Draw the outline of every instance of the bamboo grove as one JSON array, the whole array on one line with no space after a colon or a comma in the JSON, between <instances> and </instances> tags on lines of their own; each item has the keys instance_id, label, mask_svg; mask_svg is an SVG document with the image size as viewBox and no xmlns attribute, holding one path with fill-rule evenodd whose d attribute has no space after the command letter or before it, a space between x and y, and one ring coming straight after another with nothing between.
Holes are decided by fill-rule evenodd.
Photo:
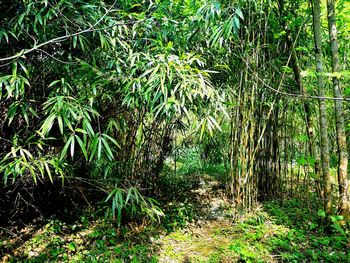
<instances>
[{"instance_id":1,"label":"bamboo grove","mask_svg":"<svg viewBox=\"0 0 350 263\"><path fill-rule=\"evenodd\" d=\"M102 200L107 200L111 214L121 222L122 215L128 214L132 216L145 214L155 219L163 216L157 198L172 193L162 185L161 175L169 158L175 159L179 148L194 147L201 152L202 162L223 162L226 168L227 191L237 209L253 209L259 202L272 199L281 200L295 196L309 200L309 195L317 196L319 204L307 203L323 210L326 219L338 214L347 221L350 216L350 201L348 167L349 136L349 57L350 9L347 0L274 1L264 0L241 1L189 0L163 0L155 1L133 0L122 1L42 0L2 0L0 16L0 82L1 148L0 169L2 193L1 206L20 206L21 201L31 205L35 189L49 185L66 186L65 191L77 191L67 186L80 182L95 186ZM7 212L0 217L7 218Z\"/></svg>"}]
</instances>

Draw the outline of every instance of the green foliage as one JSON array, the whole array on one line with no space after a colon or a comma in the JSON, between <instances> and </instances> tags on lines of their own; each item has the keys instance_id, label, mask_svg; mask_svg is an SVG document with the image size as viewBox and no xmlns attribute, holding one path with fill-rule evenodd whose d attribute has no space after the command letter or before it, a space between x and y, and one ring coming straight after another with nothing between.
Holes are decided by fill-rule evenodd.
<instances>
[{"instance_id":1,"label":"green foliage","mask_svg":"<svg viewBox=\"0 0 350 263\"><path fill-rule=\"evenodd\" d=\"M0 175L4 185L15 184L20 179L36 185L38 180L56 182L56 178L85 177L97 181L98 188L111 189L115 180L136 185L141 189L155 188L165 157L170 154L170 147L179 122L190 123L197 131L209 129L211 133L221 127L215 119L225 111L224 98L212 83L212 77L216 72L208 69L206 58L203 52L187 43L190 38L201 41L204 37L192 36L194 28L204 29L198 19L202 2L196 4L191 1L159 1L148 3L144 1L98 1L64 0L53 3L49 1L9 1L5 0L6 12L1 14L0 49L0 103L1 107L0 118L5 120L0 143L2 150L0 157ZM120 222L124 212L133 216L145 214L156 220L161 214L155 199L145 198L135 187L113 189L106 201L111 203L110 213ZM231 30L231 24L225 27L225 36L229 37ZM237 8L236 15L242 17L242 12Z\"/></svg>"},{"instance_id":2,"label":"green foliage","mask_svg":"<svg viewBox=\"0 0 350 263\"><path fill-rule=\"evenodd\" d=\"M200 21L204 23L206 28L210 29L211 33L209 40L210 46L217 46L221 47L225 44L229 43L232 39L238 35L238 31L240 28L240 21L244 19L243 12L239 7L233 8L229 5L226 9L219 1L207 1L198 11L197 15Z\"/></svg>"},{"instance_id":3,"label":"green foliage","mask_svg":"<svg viewBox=\"0 0 350 263\"><path fill-rule=\"evenodd\" d=\"M108 213L112 216L113 220L117 220L118 227L120 226L122 218L122 212L124 211L132 217L138 218L139 216L144 214L151 218L154 221L159 221L161 216L165 216L159 206L158 202L154 199L147 197L142 196L140 192L135 187L131 187L128 189L124 189L116 187L109 193L105 201L111 201L111 208Z\"/></svg>"},{"instance_id":4,"label":"green foliage","mask_svg":"<svg viewBox=\"0 0 350 263\"><path fill-rule=\"evenodd\" d=\"M75 222L71 225L58 220L49 221L40 231L40 233L36 233L21 245L21 249L19 253L8 256L9 262L40 262L44 261L57 262L57 261L64 262L97 262L102 261L125 262L146 262L144 261L157 262L153 253L154 248L148 245L146 239L140 243L135 243L136 239L132 241L121 241L122 237L118 233L111 223L96 218L90 214L90 221L85 226L83 223L85 215L79 220ZM133 231L129 229L127 233ZM2 249L2 242L0 248Z\"/></svg>"},{"instance_id":5,"label":"green foliage","mask_svg":"<svg viewBox=\"0 0 350 263\"><path fill-rule=\"evenodd\" d=\"M232 251L238 254L241 261L246 262L264 262L260 259L259 261L259 256L251 250L250 249L248 246L239 242L236 242L232 244L228 247L229 251Z\"/></svg>"},{"instance_id":6,"label":"green foliage","mask_svg":"<svg viewBox=\"0 0 350 263\"><path fill-rule=\"evenodd\" d=\"M270 239L274 250L280 252L284 261L297 261L295 260L318 261L322 260L329 261L347 261L349 257L349 253L344 253L349 233L345 231L338 223L342 218L338 216L332 217L332 233L330 234L326 232L323 225L318 223L319 221L316 215L311 215L311 220L307 207L302 208L302 203L295 200L291 200L282 205L282 206L275 203L270 203L266 204L267 211L276 218L278 223L288 225L291 229L287 235L283 235ZM323 218L324 215L324 211L319 210L318 215Z\"/></svg>"},{"instance_id":7,"label":"green foliage","mask_svg":"<svg viewBox=\"0 0 350 263\"><path fill-rule=\"evenodd\" d=\"M169 232L186 227L189 223L193 222L195 218L194 208L192 204L188 203L170 203L166 208L165 216L162 222L162 226Z\"/></svg>"},{"instance_id":8,"label":"green foliage","mask_svg":"<svg viewBox=\"0 0 350 263\"><path fill-rule=\"evenodd\" d=\"M311 218L307 207L303 207L303 202L295 198L282 204L275 202L269 202L249 213L238 214L239 218L235 221L215 220L204 220L197 227L194 220L199 216L198 209L194 204L174 202L168 204L162 224L145 226L130 221L128 227L124 226L117 228L113 222L102 218L91 211L86 211L78 220L68 223L56 219L50 220L24 242L16 244L6 239L0 242L0 250L9 251L20 251L20 253L6 255L10 262L22 261L29 262L49 261L56 262L70 262L74 261L95 262L99 261L110 262L157 262L163 260L181 260L185 258L195 262L268 262L277 258L282 262L304 261L309 262L347 262L349 258L348 248L349 231L343 227L344 235L335 230L326 234L319 222L315 212ZM334 223L340 222L341 217L333 217ZM24 231L31 231L31 227L27 227Z\"/></svg>"},{"instance_id":9,"label":"green foliage","mask_svg":"<svg viewBox=\"0 0 350 263\"><path fill-rule=\"evenodd\" d=\"M4 0L0 20L0 149L0 186L7 194L20 184L29 189L36 186L76 179L107 195L105 201L109 206L108 214L121 226L123 216L141 219L144 215L157 222L163 214L156 198L187 199L185 191L199 185L203 173L220 180L220 188L227 190L231 179L230 197L237 205L253 207L262 199L281 197L290 184L291 197L301 188L303 194L316 185L321 195L323 185L317 173L319 145L323 145L317 133L322 127L318 123L316 79L320 76L313 66L314 43L311 26L311 7L301 1L282 1L277 4L272 1L177 0L153 1L129 0L102 1L64 0ZM349 21L345 1L340 1L337 8L339 28L341 71L323 74L325 82L340 81L344 97L348 94L349 73L347 60ZM315 219L321 201L317 199L317 204L309 204L311 210L301 209L291 218L284 212L271 208L287 226L297 225L296 219L308 225L307 231L323 231L322 224ZM193 209L185 203L171 208L165 224L169 231L183 227L193 219ZM334 109L327 104L325 117L331 125L326 134L335 142ZM242 260L256 260L245 245L237 243L231 250L239 254ZM341 236L347 236L340 217L332 216L331 228ZM338 168L337 144L333 143L330 150L332 168ZM286 205L286 210L293 210L300 200L292 199ZM328 64L330 51L326 49L324 68L330 68ZM266 219L262 218L246 224L259 226ZM68 249L74 252L78 250L76 243L68 243ZM344 106L344 115L347 122L348 107ZM327 89L325 97L333 96ZM258 232L253 239L261 238ZM321 211L318 219L325 217Z\"/></svg>"}]
</instances>

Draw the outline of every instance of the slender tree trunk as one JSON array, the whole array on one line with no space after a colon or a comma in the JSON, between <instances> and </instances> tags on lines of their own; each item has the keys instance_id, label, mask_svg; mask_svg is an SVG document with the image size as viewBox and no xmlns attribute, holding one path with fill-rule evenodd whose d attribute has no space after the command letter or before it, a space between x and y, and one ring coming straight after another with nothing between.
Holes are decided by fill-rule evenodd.
<instances>
[{"instance_id":1,"label":"slender tree trunk","mask_svg":"<svg viewBox=\"0 0 350 263\"><path fill-rule=\"evenodd\" d=\"M346 138L344 123L343 109L342 100L336 100L335 103L336 125L336 131L338 147L339 162L338 171L338 179L340 198L340 203L339 208L340 214L344 216L346 219L350 219L349 191L347 174L348 164L348 156ZM336 24L335 7L334 0L327 0L327 11L328 19L329 37L331 50L332 64L332 72L334 73L339 72L339 57L338 48L337 33ZM339 79L333 75L333 83L334 93L335 97L342 97Z\"/></svg>"},{"instance_id":2,"label":"slender tree trunk","mask_svg":"<svg viewBox=\"0 0 350 263\"><path fill-rule=\"evenodd\" d=\"M301 72L297 57L297 55L294 47L293 46L293 42L290 36L287 36L287 43L289 48L291 52L291 65L293 70L294 76L295 81L300 93L306 96L306 92L303 84L301 78ZM304 100L303 105L305 113L305 119L306 129L308 137L308 142L309 154L316 158L314 149L313 145L314 137L313 128L312 115L310 103L308 101Z\"/></svg>"},{"instance_id":3,"label":"slender tree trunk","mask_svg":"<svg viewBox=\"0 0 350 263\"><path fill-rule=\"evenodd\" d=\"M307 143L308 150L308 154L315 160L315 164L313 168L315 175L318 176L319 174L319 163L317 159L317 154L315 144L314 132L313 127L313 116L312 110L313 106L308 100L303 100L302 103L304 109L305 117L305 121L306 131L308 138L308 145ZM286 43L291 55L290 58L290 64L293 70L295 83L297 87L299 92L304 95L307 93L303 84L301 76L301 69L298 60L297 53L294 46L295 46L292 33L289 29L287 29L286 38ZM280 16L284 16L283 15L285 11L284 6L284 0L279 1L280 12ZM282 27L288 27L285 21L282 18ZM306 171L309 172L309 169Z\"/></svg>"},{"instance_id":4,"label":"slender tree trunk","mask_svg":"<svg viewBox=\"0 0 350 263\"><path fill-rule=\"evenodd\" d=\"M329 154L328 129L328 125L326 113L326 104L325 100L321 99L319 101L319 110L320 132L321 154L321 162L323 177L323 189L324 207L327 217L332 214L332 203L331 182L331 178L329 170L329 163L330 159ZM323 74L323 68L322 45L321 27L320 16L320 0L314 0L313 7L313 23L314 31L315 53L316 66L318 87L319 91L319 96L324 98L325 94L325 88Z\"/></svg>"}]
</instances>

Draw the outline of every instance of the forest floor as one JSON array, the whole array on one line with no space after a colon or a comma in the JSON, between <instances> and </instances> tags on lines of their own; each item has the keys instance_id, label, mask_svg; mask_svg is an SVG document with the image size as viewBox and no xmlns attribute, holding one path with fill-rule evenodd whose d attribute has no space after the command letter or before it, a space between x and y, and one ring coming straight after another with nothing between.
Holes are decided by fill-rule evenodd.
<instances>
[{"instance_id":1,"label":"forest floor","mask_svg":"<svg viewBox=\"0 0 350 263\"><path fill-rule=\"evenodd\" d=\"M350 262L350 248L349 233L345 231L336 224L332 225L333 230L326 234L318 222L320 218L314 216L315 212L311 211L307 203L298 198L291 199L282 203L273 202L265 203L249 213L238 213L235 217L229 201L225 195L220 182L211 176L201 175L197 186L190 190L191 194L182 202L175 201L167 204L166 216L159 225L152 225L129 223L127 227L117 228L95 212L91 213L86 212L73 222L66 222L56 219L52 219L25 227L16 232L3 229L0 238L0 256L2 262L162 262L166 263L177 262Z\"/></svg>"}]
</instances>

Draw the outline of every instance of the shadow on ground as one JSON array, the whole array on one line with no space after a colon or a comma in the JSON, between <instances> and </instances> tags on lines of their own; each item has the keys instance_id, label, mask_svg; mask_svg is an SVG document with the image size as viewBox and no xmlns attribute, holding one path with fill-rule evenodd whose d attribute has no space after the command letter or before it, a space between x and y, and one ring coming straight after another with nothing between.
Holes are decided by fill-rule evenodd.
<instances>
[{"instance_id":1,"label":"shadow on ground","mask_svg":"<svg viewBox=\"0 0 350 263\"><path fill-rule=\"evenodd\" d=\"M190 188L185 184L188 189L187 198L183 197L166 204L166 215L161 224L145 225L128 222L127 227L117 228L112 222L104 220L101 216L94 216L86 213L77 220L73 222L66 223L59 220L50 220L40 227L32 227L24 228L20 236L28 238L20 242L9 235L3 235L0 245L0 250L2 254L2 262L165 262L285 262L350 262L350 252L349 233L345 230L334 225L330 233L325 233L314 207L310 207L309 203L294 198L283 202L269 202L265 203L249 213L241 213L240 217L233 221L233 211L229 201L225 196L220 181L207 175L201 175L196 179L196 183Z\"/></svg>"}]
</instances>

